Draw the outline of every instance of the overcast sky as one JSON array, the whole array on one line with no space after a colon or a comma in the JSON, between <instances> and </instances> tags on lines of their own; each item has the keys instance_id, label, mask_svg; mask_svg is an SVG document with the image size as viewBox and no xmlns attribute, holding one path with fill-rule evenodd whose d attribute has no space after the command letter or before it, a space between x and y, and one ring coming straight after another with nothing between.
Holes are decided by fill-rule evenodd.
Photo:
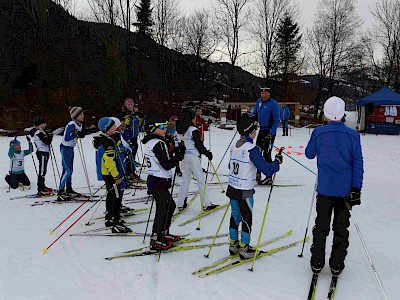
<instances>
[{"instance_id":1,"label":"overcast sky","mask_svg":"<svg viewBox=\"0 0 400 300\"><path fill-rule=\"evenodd\" d=\"M293 0L298 3L300 10L300 21L304 27L309 27L312 23L313 17L317 11L319 0ZM364 18L364 27L369 29L374 20L370 12L370 10L378 0L357 0L357 11L360 17ZM216 0L180 0L182 8L188 14L195 9L201 9L202 7L209 8L216 4Z\"/></svg>"}]
</instances>

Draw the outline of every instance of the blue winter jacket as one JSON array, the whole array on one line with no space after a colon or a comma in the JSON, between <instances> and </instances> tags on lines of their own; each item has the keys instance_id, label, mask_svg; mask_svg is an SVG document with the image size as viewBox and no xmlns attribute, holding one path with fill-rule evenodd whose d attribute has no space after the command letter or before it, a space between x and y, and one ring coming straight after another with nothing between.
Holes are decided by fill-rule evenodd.
<instances>
[{"instance_id":1,"label":"blue winter jacket","mask_svg":"<svg viewBox=\"0 0 400 300\"><path fill-rule=\"evenodd\" d=\"M317 156L318 178L317 193L327 196L342 197L350 193L351 187L362 188L363 174L363 159L359 133L354 130L347 127L342 122L330 121L327 125L314 129L305 151L306 158L312 159Z\"/></svg>"},{"instance_id":2,"label":"blue winter jacket","mask_svg":"<svg viewBox=\"0 0 400 300\"><path fill-rule=\"evenodd\" d=\"M271 98L264 103L260 97L256 103L255 107L253 111L252 116L257 115L259 125L261 130L269 129L272 135L276 135L276 131L279 125L280 121L280 109L279 105L275 100Z\"/></svg>"},{"instance_id":3,"label":"blue winter jacket","mask_svg":"<svg viewBox=\"0 0 400 300\"><path fill-rule=\"evenodd\" d=\"M289 107L285 106L280 109L280 119L281 121L285 121L290 119L290 111Z\"/></svg>"}]
</instances>

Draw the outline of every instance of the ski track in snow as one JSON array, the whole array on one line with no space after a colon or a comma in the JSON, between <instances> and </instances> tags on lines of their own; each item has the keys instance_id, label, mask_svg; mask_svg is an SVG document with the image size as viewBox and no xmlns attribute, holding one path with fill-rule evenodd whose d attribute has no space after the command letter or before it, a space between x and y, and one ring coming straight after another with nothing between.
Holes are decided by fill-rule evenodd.
<instances>
[{"instance_id":1,"label":"ski track in snow","mask_svg":"<svg viewBox=\"0 0 400 300\"><path fill-rule=\"evenodd\" d=\"M304 258L296 257L301 251L301 245L286 250L257 260L252 273L247 270L251 265L246 264L214 276L201 278L190 273L228 254L228 246L213 247L209 259L204 257L209 248L181 252L163 253L159 263L156 255L141 257L124 258L107 261L104 258L119 252L143 246L143 237L72 237L68 235L95 228L85 226L95 208L90 211L68 232L43 255L42 251L71 225L91 204L86 204L50 236L48 232L56 226L76 208L78 204L72 203L57 205L30 206L36 199L7 200L12 197L36 192L36 177L32 159L28 155L25 159L25 170L32 183L32 189L27 191L13 190L7 194L8 187L4 180L0 184L0 224L2 229L0 237L0 300L27 299L43 300L52 299L122 299L252 299L293 300L306 298L312 274L309 267L311 240L304 246ZM400 145L400 136L363 135L361 139L365 164L364 185L362 192L362 205L354 208L352 214L360 229L389 299L398 299L400 292L400 257L397 252L400 247L399 233L400 229L399 175L400 163L398 156ZM284 162L276 176L276 183L295 183L304 185L293 187L277 187L273 189L262 239L263 241L293 229L292 235L263 248L268 250L303 238L315 181L314 175L284 155ZM382 299L375 277L353 224L350 225L350 243L345 269L338 282L335 299L364 299L369 300ZM203 218L201 231L197 231L198 220L183 227L177 225L200 213L200 200L198 196L187 211L172 224L171 232L176 234L190 232L192 237L215 234L223 214L224 209ZM276 147L283 146L292 153L292 157L316 173L316 160L307 160L303 154L309 138L309 129L292 129L292 137L281 137L282 131L278 129ZM235 132L211 127L213 162L216 168ZM252 244L256 245L270 187L257 187L255 197ZM327 238L326 264L319 278L316 299L324 299L327 295L331 276L328 264L332 239L331 235ZM96 179L94 151L91 145L92 137L88 136L82 142L88 169L92 191L101 184ZM83 187L86 183L80 158L76 148L73 179L73 187ZM0 168L6 173L9 167L8 144L12 138L0 137L0 143L3 154L0 159ZM229 200L216 186L209 190L211 203L221 204ZM54 188L54 177L50 162L45 183ZM58 163L60 163L59 144L62 138L56 135L53 144ZM219 174L228 174L228 152L218 171ZM150 203L126 203L132 208L150 207ZM144 233L146 223L130 226L135 231ZM220 233L228 232L229 214L225 219ZM131 217L129 221L141 220L149 216L147 210L145 214ZM94 217L102 216L106 204L102 202ZM346 113L349 124L354 127L354 113ZM315 214L313 207L308 234L311 235ZM23 149L27 148L25 137L19 137ZM146 196L146 190L137 190L136 196ZM197 183L192 179L190 190L197 190ZM209 138L206 131L205 144L208 148ZM205 169L208 163L203 158L202 163ZM216 241L227 241L227 237ZM145 246L150 242L146 237ZM150 222L148 232L152 231ZM87 188L79 191L88 192Z\"/></svg>"}]
</instances>

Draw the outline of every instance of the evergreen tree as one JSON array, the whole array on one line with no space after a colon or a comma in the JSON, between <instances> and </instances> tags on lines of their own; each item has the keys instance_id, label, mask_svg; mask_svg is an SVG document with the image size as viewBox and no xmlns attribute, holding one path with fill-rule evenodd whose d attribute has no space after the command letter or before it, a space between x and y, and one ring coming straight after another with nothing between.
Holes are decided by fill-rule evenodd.
<instances>
[{"instance_id":1,"label":"evergreen tree","mask_svg":"<svg viewBox=\"0 0 400 300\"><path fill-rule=\"evenodd\" d=\"M284 81L287 80L288 74L295 72L296 68L298 65L298 61L296 56L300 48L302 35L299 32L299 28L298 24L294 22L293 18L289 14L285 14L278 27L277 36L277 42L278 46L277 55L277 61L278 65L282 72Z\"/></svg>"},{"instance_id":2,"label":"evergreen tree","mask_svg":"<svg viewBox=\"0 0 400 300\"><path fill-rule=\"evenodd\" d=\"M151 27L153 26L152 15L151 17L152 11L152 10L150 6L151 1L149 0L141 0L139 4L140 5L135 5L136 7L137 21L138 31L147 35L151 35Z\"/></svg>"}]
</instances>

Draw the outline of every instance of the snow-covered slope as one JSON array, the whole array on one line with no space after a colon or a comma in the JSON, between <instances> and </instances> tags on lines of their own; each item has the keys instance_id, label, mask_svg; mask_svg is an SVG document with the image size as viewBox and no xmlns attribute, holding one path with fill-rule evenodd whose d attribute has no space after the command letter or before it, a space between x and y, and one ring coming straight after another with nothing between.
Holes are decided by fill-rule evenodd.
<instances>
[{"instance_id":1,"label":"snow-covered slope","mask_svg":"<svg viewBox=\"0 0 400 300\"><path fill-rule=\"evenodd\" d=\"M13 190L9 193L5 182L0 183L1 202L0 207L0 299L172 299L306 299L311 275L309 264L311 242L306 243L303 259L297 256L301 251L301 245L256 261L254 272L248 272L249 265L244 265L211 277L200 278L190 273L228 254L227 246L213 248L209 259L204 257L208 249L161 254L160 263L155 256L128 258L107 261L103 258L118 252L143 246L143 237L70 237L69 233L76 233L89 229L84 223L93 215L101 216L105 208L103 202L97 211L91 210L45 254L41 252L92 205L86 204L50 236L49 232L74 210L78 204L30 206L34 199L8 200L12 197L35 192L36 178L32 158L26 156L26 171L32 182L32 191ZM362 205L354 208L353 213L390 299L398 299L400 293L399 220L400 208L399 195L399 160L400 136L364 135L362 139L365 168L365 178L362 193ZM284 156L284 162L276 178L276 183L297 183L303 185L294 187L277 187L273 189L262 240L266 240L292 229L293 235L264 248L268 249L303 239L315 181L315 176L293 160ZM351 224L349 253L346 260L346 268L340 278L335 299L381 299L381 293L354 226ZM197 221L182 227L177 225L199 213L200 201L198 197L189 209L172 224L171 233L191 233L190 237L214 234L223 215L223 209L202 219L201 230L197 231ZM292 129L290 137L282 137L280 128L276 140L276 146L285 146L291 157L316 172L316 161L305 159L304 152L309 136L309 129ZM213 162L216 168L236 131L226 131L212 127L211 134L211 149L214 155ZM254 219L252 244L256 244L270 187L257 187L255 196ZM94 153L91 143L92 139L89 135L82 141L91 184L101 185L96 179ZM88 192L79 153L75 148L75 162L72 186L82 192ZM320 277L316 299L326 298L331 273L326 266ZM6 173L10 164L7 155L10 138L1 137L0 142L3 153L0 160L0 168ZM229 200L215 185L209 191L213 203L225 203ZM50 163L46 180L48 186L55 187L52 169ZM224 158L218 173L227 174L228 157ZM56 136L53 145L60 163L59 149L60 137ZM145 212L129 219L133 221L148 219ZM144 232L146 224L131 226L134 231ZM221 232L228 232L229 217L224 220ZM135 208L150 207L149 203L127 205ZM314 223L315 213L313 208L309 232ZM330 253L331 237L328 242L327 261ZM138 197L147 194L144 190L136 192ZM28 144L22 139L23 150ZM206 132L206 147L210 141ZM346 119L351 124L351 113ZM192 181L191 190L197 189ZM204 169L207 162L203 159Z\"/></svg>"}]
</instances>

